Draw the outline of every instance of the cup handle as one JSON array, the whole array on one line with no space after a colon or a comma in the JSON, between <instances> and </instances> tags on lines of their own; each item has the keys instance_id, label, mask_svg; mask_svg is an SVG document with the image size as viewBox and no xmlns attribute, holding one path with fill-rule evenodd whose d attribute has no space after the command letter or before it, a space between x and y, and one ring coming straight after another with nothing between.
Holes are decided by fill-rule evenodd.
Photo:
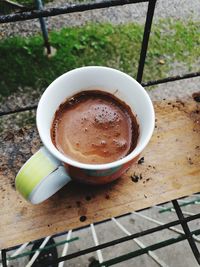
<instances>
[{"instance_id":1,"label":"cup handle","mask_svg":"<svg viewBox=\"0 0 200 267\"><path fill-rule=\"evenodd\" d=\"M54 194L70 181L71 179L66 170L60 161L53 156L45 147L42 147L22 166L17 175L15 181L15 185L17 190L25 199L29 201L33 204L37 204L42 202Z\"/></svg>"}]
</instances>

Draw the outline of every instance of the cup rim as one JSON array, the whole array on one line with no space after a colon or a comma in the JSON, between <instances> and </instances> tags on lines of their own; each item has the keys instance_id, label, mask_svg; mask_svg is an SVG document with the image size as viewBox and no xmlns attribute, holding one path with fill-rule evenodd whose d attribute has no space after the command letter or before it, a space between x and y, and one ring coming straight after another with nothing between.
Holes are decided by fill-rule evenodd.
<instances>
[{"instance_id":1,"label":"cup rim","mask_svg":"<svg viewBox=\"0 0 200 267\"><path fill-rule=\"evenodd\" d=\"M55 79L46 89L42 95L38 104L36 115L36 123L39 134L42 141L44 145L49 151L53 155L62 162L63 162L78 168L94 170L100 170L114 168L122 165L132 160L141 153L148 143L149 142L154 130L155 124L155 114L153 105L151 100L148 94L144 88L133 78L127 74L119 70L113 68L101 66L86 66L84 67L76 68L65 73ZM151 121L149 122L150 126L149 127L149 131L144 141L140 146L136 146L136 147L133 151L123 158L115 161L113 162L101 164L88 164L79 162L68 157L61 153L54 145L51 140L51 146L50 148L49 143L43 134L40 130L40 126L42 122L40 119L39 115L42 109L43 101L49 88L54 82L68 74L81 70L82 69L101 69L113 71L122 75L128 79L129 79L138 87L143 91L144 96L145 96L149 106L149 108L151 112Z\"/></svg>"}]
</instances>

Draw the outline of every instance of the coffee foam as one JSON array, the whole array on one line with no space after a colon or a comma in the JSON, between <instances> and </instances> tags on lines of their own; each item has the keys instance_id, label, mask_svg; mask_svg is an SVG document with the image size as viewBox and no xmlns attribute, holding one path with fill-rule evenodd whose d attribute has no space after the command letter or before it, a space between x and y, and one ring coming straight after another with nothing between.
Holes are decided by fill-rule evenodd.
<instances>
[{"instance_id":1,"label":"coffee foam","mask_svg":"<svg viewBox=\"0 0 200 267\"><path fill-rule=\"evenodd\" d=\"M136 146L139 134L139 128L136 119L127 105L112 95L99 91L96 90L92 91L84 91L74 96L61 104L55 115L51 131L52 141L59 151L69 157L79 162L91 164L100 164L112 162L124 157L132 151Z\"/></svg>"}]
</instances>

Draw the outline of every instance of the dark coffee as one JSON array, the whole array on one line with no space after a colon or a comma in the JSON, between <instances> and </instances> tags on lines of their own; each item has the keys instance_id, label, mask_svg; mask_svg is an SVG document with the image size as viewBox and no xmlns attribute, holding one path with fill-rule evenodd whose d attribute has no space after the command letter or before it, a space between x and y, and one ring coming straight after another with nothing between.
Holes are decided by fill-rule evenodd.
<instances>
[{"instance_id":1,"label":"dark coffee","mask_svg":"<svg viewBox=\"0 0 200 267\"><path fill-rule=\"evenodd\" d=\"M70 158L82 163L93 164L102 164L112 162L121 159L130 153L136 147L139 135L139 125L129 106L114 96L108 93L96 90L90 91L83 91L66 100L63 104L61 104L55 114L51 130L51 137L54 144L59 151Z\"/></svg>"}]
</instances>

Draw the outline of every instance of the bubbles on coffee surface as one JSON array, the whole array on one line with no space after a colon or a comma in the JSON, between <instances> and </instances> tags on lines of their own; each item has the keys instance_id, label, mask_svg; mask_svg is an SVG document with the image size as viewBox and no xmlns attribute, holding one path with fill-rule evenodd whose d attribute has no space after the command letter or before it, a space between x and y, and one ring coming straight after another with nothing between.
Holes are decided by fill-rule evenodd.
<instances>
[{"instance_id":1,"label":"bubbles on coffee surface","mask_svg":"<svg viewBox=\"0 0 200 267\"><path fill-rule=\"evenodd\" d=\"M85 91L73 96L68 102L63 103L56 113L51 132L52 139L55 145L60 152L82 163L97 164L109 163L122 158L131 152L136 145L139 134L139 127L135 118L130 109L127 105L110 94L95 90L93 91Z\"/></svg>"},{"instance_id":2,"label":"bubbles on coffee surface","mask_svg":"<svg viewBox=\"0 0 200 267\"><path fill-rule=\"evenodd\" d=\"M119 115L115 112L117 111L113 110L112 103L109 107L104 104L104 105L100 103L99 107L97 107L95 108L95 112L94 125L97 127L102 127L106 129L113 127L115 127L120 120Z\"/></svg>"}]
</instances>

